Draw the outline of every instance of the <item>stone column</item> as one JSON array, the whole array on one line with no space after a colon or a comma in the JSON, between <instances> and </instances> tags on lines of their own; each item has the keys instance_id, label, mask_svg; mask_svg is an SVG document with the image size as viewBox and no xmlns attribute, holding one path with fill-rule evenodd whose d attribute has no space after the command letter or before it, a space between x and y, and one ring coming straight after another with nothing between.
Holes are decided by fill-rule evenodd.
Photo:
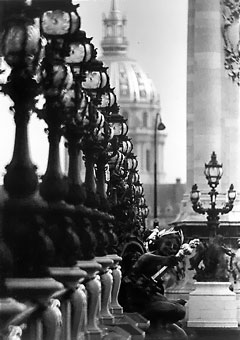
<instances>
[{"instance_id":1,"label":"stone column","mask_svg":"<svg viewBox=\"0 0 240 340\"><path fill-rule=\"evenodd\" d=\"M204 167L204 163L209 161L212 151L215 151L217 155L221 158L221 132L222 116L221 93L221 72L224 66L222 62L221 11L219 0L207 1L209 0L191 0L189 4L189 24L190 28L188 44L188 95L187 99L188 109L187 115L188 125L187 133L188 143L188 176L187 180L189 189L193 183L197 183L200 188L206 188L207 184L203 171Z\"/></svg>"},{"instance_id":2,"label":"stone column","mask_svg":"<svg viewBox=\"0 0 240 340\"><path fill-rule=\"evenodd\" d=\"M202 194L202 199L209 201L208 193L209 189L204 173L204 164L209 162L212 151L216 152L219 163L223 163L223 176L218 187L219 200L224 202L226 198L226 192L232 182L239 193L240 187L240 168L240 157L239 108L239 89L228 76L224 66L224 50L222 32L222 13L221 2L217 0L210 1L206 0L189 0L188 17L188 40L187 63L187 188L182 202L181 211L176 222L204 221L204 217L193 212L189 196L193 184L197 184ZM236 199L232 213L221 216L221 221L238 221L240 215L239 200Z\"/></svg>"}]
</instances>

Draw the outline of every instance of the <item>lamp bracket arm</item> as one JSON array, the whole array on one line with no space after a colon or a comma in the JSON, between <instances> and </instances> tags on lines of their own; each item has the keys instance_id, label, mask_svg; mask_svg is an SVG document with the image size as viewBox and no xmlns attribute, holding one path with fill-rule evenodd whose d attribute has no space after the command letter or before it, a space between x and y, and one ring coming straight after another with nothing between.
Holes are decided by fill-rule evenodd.
<instances>
[{"instance_id":1,"label":"lamp bracket arm","mask_svg":"<svg viewBox=\"0 0 240 340\"><path fill-rule=\"evenodd\" d=\"M229 203L226 203L222 209L220 211L222 215L225 214L229 213L233 208L233 204L228 202Z\"/></svg>"},{"instance_id":2,"label":"lamp bracket arm","mask_svg":"<svg viewBox=\"0 0 240 340\"><path fill-rule=\"evenodd\" d=\"M199 201L198 203L192 205L193 210L198 213L201 214L203 214L204 215L207 211L202 205Z\"/></svg>"}]
</instances>

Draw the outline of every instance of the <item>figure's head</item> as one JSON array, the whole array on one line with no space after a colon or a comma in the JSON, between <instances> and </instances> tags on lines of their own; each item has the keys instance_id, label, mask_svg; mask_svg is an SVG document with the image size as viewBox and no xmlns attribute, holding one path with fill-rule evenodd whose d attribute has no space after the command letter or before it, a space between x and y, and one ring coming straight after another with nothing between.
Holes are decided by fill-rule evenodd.
<instances>
[{"instance_id":1,"label":"figure's head","mask_svg":"<svg viewBox=\"0 0 240 340\"><path fill-rule=\"evenodd\" d=\"M160 255L165 256L176 255L180 248L183 242L183 235L181 230L176 230L173 228L170 229L161 231L159 236L157 240L156 241L156 253Z\"/></svg>"}]
</instances>

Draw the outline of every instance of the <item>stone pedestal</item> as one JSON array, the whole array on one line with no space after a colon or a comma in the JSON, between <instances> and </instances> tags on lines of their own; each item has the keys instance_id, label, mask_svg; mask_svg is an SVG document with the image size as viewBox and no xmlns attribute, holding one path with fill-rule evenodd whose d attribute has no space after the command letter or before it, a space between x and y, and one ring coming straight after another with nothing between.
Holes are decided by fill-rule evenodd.
<instances>
[{"instance_id":1,"label":"stone pedestal","mask_svg":"<svg viewBox=\"0 0 240 340\"><path fill-rule=\"evenodd\" d=\"M238 325L240 325L240 284L238 281L234 286L234 292L236 293L237 307L237 317Z\"/></svg>"},{"instance_id":2,"label":"stone pedestal","mask_svg":"<svg viewBox=\"0 0 240 340\"><path fill-rule=\"evenodd\" d=\"M189 299L188 303L189 315L187 326L194 328L198 327L205 328L214 328L212 327L221 328L234 328L238 326L237 317L237 303L236 294L229 289L230 282L197 282L193 285L197 288L189 294Z\"/></svg>"}]
</instances>

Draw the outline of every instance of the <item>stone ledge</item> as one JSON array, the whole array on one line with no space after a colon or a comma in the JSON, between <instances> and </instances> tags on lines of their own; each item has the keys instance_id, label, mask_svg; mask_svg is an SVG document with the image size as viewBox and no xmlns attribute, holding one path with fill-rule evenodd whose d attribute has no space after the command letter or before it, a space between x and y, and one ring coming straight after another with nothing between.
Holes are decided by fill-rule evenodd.
<instances>
[{"instance_id":1,"label":"stone ledge","mask_svg":"<svg viewBox=\"0 0 240 340\"><path fill-rule=\"evenodd\" d=\"M193 327L189 327L185 329L185 330L191 340L236 340L240 338L240 327L236 328L227 328L221 327L215 328L217 327L210 328L212 327L204 328Z\"/></svg>"}]
</instances>

